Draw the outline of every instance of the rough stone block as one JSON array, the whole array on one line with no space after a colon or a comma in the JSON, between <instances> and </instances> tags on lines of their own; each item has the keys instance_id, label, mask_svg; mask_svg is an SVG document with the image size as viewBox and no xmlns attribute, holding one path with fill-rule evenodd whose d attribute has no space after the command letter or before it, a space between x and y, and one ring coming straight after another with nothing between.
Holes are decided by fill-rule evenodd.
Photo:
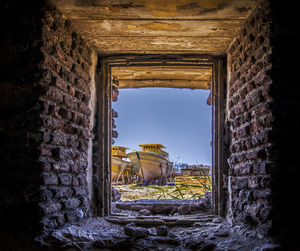
<instances>
[{"instance_id":1,"label":"rough stone block","mask_svg":"<svg viewBox=\"0 0 300 251\"><path fill-rule=\"evenodd\" d=\"M66 82L62 78L58 77L56 79L55 85L56 83L56 86L65 91L67 91L67 86L68 86Z\"/></svg>"},{"instance_id":2,"label":"rough stone block","mask_svg":"<svg viewBox=\"0 0 300 251\"><path fill-rule=\"evenodd\" d=\"M56 221L58 224L59 225L63 225L65 222L65 218L63 213L59 212L58 212L56 213L55 213L50 216L49 215L49 219Z\"/></svg>"},{"instance_id":3,"label":"rough stone block","mask_svg":"<svg viewBox=\"0 0 300 251\"><path fill-rule=\"evenodd\" d=\"M59 90L55 88L49 88L46 94L48 98L49 97L52 100L58 103L59 104L63 103L64 99L64 97L63 93Z\"/></svg>"},{"instance_id":4,"label":"rough stone block","mask_svg":"<svg viewBox=\"0 0 300 251\"><path fill-rule=\"evenodd\" d=\"M79 151L84 152L85 152L89 149L88 148L89 145L87 140L86 140L79 139L79 142L78 147Z\"/></svg>"},{"instance_id":5,"label":"rough stone block","mask_svg":"<svg viewBox=\"0 0 300 251\"><path fill-rule=\"evenodd\" d=\"M60 145L65 146L67 145L68 136L62 133L54 133L52 136L52 144L56 145Z\"/></svg>"},{"instance_id":6,"label":"rough stone block","mask_svg":"<svg viewBox=\"0 0 300 251\"><path fill-rule=\"evenodd\" d=\"M82 174L83 173L77 175L77 177L78 181L80 185L86 185L86 175L84 173Z\"/></svg>"},{"instance_id":7,"label":"rough stone block","mask_svg":"<svg viewBox=\"0 0 300 251\"><path fill-rule=\"evenodd\" d=\"M67 110L63 108L60 108L58 112L59 115L64 119L71 120L72 118L72 112Z\"/></svg>"},{"instance_id":8,"label":"rough stone block","mask_svg":"<svg viewBox=\"0 0 300 251\"><path fill-rule=\"evenodd\" d=\"M59 179L61 184L64 185L71 185L72 183L72 175L68 173L60 173L62 174L58 174Z\"/></svg>"},{"instance_id":9,"label":"rough stone block","mask_svg":"<svg viewBox=\"0 0 300 251\"><path fill-rule=\"evenodd\" d=\"M70 209L77 208L80 204L81 203L79 199L75 198L69 198L67 199L63 199L61 200L62 204L65 209Z\"/></svg>"},{"instance_id":10,"label":"rough stone block","mask_svg":"<svg viewBox=\"0 0 300 251\"><path fill-rule=\"evenodd\" d=\"M73 190L71 188L67 187L55 187L57 188L53 188L53 190L55 193L55 198L67 198L72 196L73 192Z\"/></svg>"},{"instance_id":11,"label":"rough stone block","mask_svg":"<svg viewBox=\"0 0 300 251\"><path fill-rule=\"evenodd\" d=\"M39 203L39 206L43 212L43 213L47 215L58 211L61 209L61 204L57 202L52 201L50 202L45 202L45 203L43 202Z\"/></svg>"},{"instance_id":12,"label":"rough stone block","mask_svg":"<svg viewBox=\"0 0 300 251\"><path fill-rule=\"evenodd\" d=\"M70 170L70 166L72 163L72 161L67 161L69 162L62 162L54 163L52 164L53 168L53 170L57 171L68 172Z\"/></svg>"},{"instance_id":13,"label":"rough stone block","mask_svg":"<svg viewBox=\"0 0 300 251\"><path fill-rule=\"evenodd\" d=\"M59 161L60 160L64 160L69 159L69 157L68 150L61 148L56 148L52 149L52 155L54 159L55 160Z\"/></svg>"},{"instance_id":14,"label":"rough stone block","mask_svg":"<svg viewBox=\"0 0 300 251\"><path fill-rule=\"evenodd\" d=\"M43 180L43 183L46 185L57 185L58 183L58 179L56 175L52 173L45 173L47 172L43 173L42 172L41 176Z\"/></svg>"},{"instance_id":15,"label":"rough stone block","mask_svg":"<svg viewBox=\"0 0 300 251\"><path fill-rule=\"evenodd\" d=\"M248 182L248 188L253 188L251 189L255 188L259 188L259 181L258 177L249 177Z\"/></svg>"},{"instance_id":16,"label":"rough stone block","mask_svg":"<svg viewBox=\"0 0 300 251\"><path fill-rule=\"evenodd\" d=\"M51 200L53 197L53 193L48 189L43 189L42 188L41 193L42 202L47 202L51 201Z\"/></svg>"},{"instance_id":17,"label":"rough stone block","mask_svg":"<svg viewBox=\"0 0 300 251\"><path fill-rule=\"evenodd\" d=\"M78 108L78 104L76 100L77 99L75 99L70 95L65 95L64 97L64 101L67 106L74 110L77 110Z\"/></svg>"},{"instance_id":18,"label":"rough stone block","mask_svg":"<svg viewBox=\"0 0 300 251\"><path fill-rule=\"evenodd\" d=\"M87 195L87 191L85 186L80 186L79 187L75 187L74 186L75 196L82 197L86 196Z\"/></svg>"}]
</instances>

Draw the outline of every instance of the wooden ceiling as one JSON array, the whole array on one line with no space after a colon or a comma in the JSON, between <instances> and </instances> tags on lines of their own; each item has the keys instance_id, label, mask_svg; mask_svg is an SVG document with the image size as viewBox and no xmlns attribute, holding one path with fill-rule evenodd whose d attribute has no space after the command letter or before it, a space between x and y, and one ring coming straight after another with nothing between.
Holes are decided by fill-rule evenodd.
<instances>
[{"instance_id":1,"label":"wooden ceiling","mask_svg":"<svg viewBox=\"0 0 300 251\"><path fill-rule=\"evenodd\" d=\"M243 22L246 17L255 6L255 0L51 0L73 24L77 30L90 45L94 47L99 54L142 53L160 54L177 53L192 53L216 55L225 54L234 36L234 34Z\"/></svg>"},{"instance_id":2,"label":"wooden ceiling","mask_svg":"<svg viewBox=\"0 0 300 251\"><path fill-rule=\"evenodd\" d=\"M169 87L178 88L201 89L209 89L209 84L211 77L212 73L212 69L208 67L183 67L157 66L156 67L150 66L140 66L135 67L111 67L111 74L113 79L118 81L118 88L130 88L153 87Z\"/></svg>"},{"instance_id":3,"label":"wooden ceiling","mask_svg":"<svg viewBox=\"0 0 300 251\"><path fill-rule=\"evenodd\" d=\"M234 37L235 33L243 23L245 19L255 7L256 0L51 0L71 23L86 41L101 55L132 54L192 54L225 55L228 48ZM161 66L112 67L111 78L118 82L120 88L161 87L169 87L199 89L209 89L210 80L212 75L211 68L207 67L167 67Z\"/></svg>"}]
</instances>

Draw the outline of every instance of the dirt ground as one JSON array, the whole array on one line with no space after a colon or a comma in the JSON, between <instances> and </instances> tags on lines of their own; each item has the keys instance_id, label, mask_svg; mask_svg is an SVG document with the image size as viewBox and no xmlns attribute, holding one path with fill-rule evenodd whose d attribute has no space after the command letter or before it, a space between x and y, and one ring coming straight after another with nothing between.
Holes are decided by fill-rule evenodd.
<instances>
[{"instance_id":1,"label":"dirt ground","mask_svg":"<svg viewBox=\"0 0 300 251\"><path fill-rule=\"evenodd\" d=\"M205 192L210 190L203 191L203 188L194 187L190 186L181 186L183 185L175 186L176 185L170 186L163 186L155 185L143 186L139 186L135 184L130 184L128 185L116 185L112 187L116 189L120 192L121 196L121 201L137 200L144 199L197 199L204 196Z\"/></svg>"}]
</instances>

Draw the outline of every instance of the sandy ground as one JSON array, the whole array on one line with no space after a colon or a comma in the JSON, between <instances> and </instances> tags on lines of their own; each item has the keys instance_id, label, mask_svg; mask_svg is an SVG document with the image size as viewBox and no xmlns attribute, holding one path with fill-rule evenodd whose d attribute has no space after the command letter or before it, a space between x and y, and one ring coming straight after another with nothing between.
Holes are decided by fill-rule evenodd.
<instances>
[{"instance_id":1,"label":"sandy ground","mask_svg":"<svg viewBox=\"0 0 300 251\"><path fill-rule=\"evenodd\" d=\"M129 185L120 185L112 186L116 189L121 193L121 201L135 200L146 199L196 199L204 196L203 188L199 188L190 186L162 186L156 185L142 186L138 186L135 184L131 184ZM210 191L209 189L205 191Z\"/></svg>"}]
</instances>

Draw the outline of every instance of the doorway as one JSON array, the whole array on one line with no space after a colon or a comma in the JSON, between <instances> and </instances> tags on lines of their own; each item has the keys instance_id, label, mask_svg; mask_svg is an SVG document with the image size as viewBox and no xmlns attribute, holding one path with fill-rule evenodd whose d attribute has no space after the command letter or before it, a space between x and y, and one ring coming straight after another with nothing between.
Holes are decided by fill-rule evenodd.
<instances>
[{"instance_id":1,"label":"doorway","mask_svg":"<svg viewBox=\"0 0 300 251\"><path fill-rule=\"evenodd\" d=\"M225 59L207 56L183 55L162 56L152 55L129 55L125 56L120 56L101 57L101 80L102 84L98 94L99 151L100 170L99 175L99 190L101 202L101 208L99 216L109 215L111 212L111 167L112 119L112 103L112 90L116 80L113 76L114 69L119 69L143 67L162 67L166 69L178 68L182 69L186 72L207 69L211 71L210 87L211 91L212 117L212 185L212 212L219 215L223 215L222 188L222 171L224 167L223 144L224 120L224 105L225 81L223 67ZM151 87L173 87L175 81L152 81L153 79L148 79ZM141 87L142 81L136 80L134 81L125 81L121 84L129 86L128 88ZM190 80L192 81L178 81L183 82L183 86L178 88L188 88L195 82L200 85L204 83ZM168 86L161 86L162 82Z\"/></svg>"}]
</instances>

